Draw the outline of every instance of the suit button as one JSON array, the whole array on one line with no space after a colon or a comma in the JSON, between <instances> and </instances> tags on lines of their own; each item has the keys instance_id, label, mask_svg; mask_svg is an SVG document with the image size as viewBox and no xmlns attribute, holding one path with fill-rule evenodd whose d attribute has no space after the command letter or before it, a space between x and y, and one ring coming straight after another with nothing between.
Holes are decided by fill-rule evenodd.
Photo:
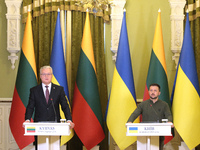
<instances>
[{"instance_id":1,"label":"suit button","mask_svg":"<svg viewBox=\"0 0 200 150\"><path fill-rule=\"evenodd\" d=\"M49 110L49 108L46 109Z\"/></svg>"}]
</instances>

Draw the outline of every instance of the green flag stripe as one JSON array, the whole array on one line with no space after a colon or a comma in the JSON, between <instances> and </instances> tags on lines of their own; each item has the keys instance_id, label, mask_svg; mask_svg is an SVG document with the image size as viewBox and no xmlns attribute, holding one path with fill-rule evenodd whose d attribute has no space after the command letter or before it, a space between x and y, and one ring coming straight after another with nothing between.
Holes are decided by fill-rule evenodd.
<instances>
[{"instance_id":1,"label":"green flag stripe","mask_svg":"<svg viewBox=\"0 0 200 150\"><path fill-rule=\"evenodd\" d=\"M21 53L20 60L19 64L17 77L16 82L16 88L20 98L24 105L26 107L28 103L29 96L29 92L24 92L25 89L30 89L32 87L37 85L36 75L35 74L33 70L25 56L22 50Z\"/></svg>"},{"instance_id":2,"label":"green flag stripe","mask_svg":"<svg viewBox=\"0 0 200 150\"><path fill-rule=\"evenodd\" d=\"M169 97L167 76L164 69L162 65L156 56L153 50L152 49L151 60L150 58L151 62L150 60L149 70L147 78L147 86L149 89L150 84L155 83L159 84L161 87L161 95L158 97L162 100L166 102L167 102L171 109L171 106Z\"/></svg>"},{"instance_id":3,"label":"green flag stripe","mask_svg":"<svg viewBox=\"0 0 200 150\"><path fill-rule=\"evenodd\" d=\"M79 63L79 65L77 73L77 86L80 92L84 98L87 102L90 107L93 111L103 128L102 116L101 111L101 107L98 89L98 87L96 75L93 67L89 60L81 48Z\"/></svg>"}]
</instances>

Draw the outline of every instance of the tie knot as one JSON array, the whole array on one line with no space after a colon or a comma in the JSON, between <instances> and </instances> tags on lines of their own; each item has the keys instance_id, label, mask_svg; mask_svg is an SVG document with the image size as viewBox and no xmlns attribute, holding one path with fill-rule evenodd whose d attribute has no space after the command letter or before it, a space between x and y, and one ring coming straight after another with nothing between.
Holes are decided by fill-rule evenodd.
<instances>
[{"instance_id":1,"label":"tie knot","mask_svg":"<svg viewBox=\"0 0 200 150\"><path fill-rule=\"evenodd\" d=\"M45 86L47 88L50 86Z\"/></svg>"}]
</instances>

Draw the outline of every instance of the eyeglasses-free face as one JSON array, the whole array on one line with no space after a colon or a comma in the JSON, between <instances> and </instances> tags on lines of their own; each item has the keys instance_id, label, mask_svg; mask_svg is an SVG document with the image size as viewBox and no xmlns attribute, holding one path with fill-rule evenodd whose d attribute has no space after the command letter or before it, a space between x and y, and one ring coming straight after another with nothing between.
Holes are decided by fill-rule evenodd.
<instances>
[{"instance_id":1,"label":"eyeglasses-free face","mask_svg":"<svg viewBox=\"0 0 200 150\"><path fill-rule=\"evenodd\" d=\"M156 86L150 86L149 90L149 94L150 98L151 99L155 100L159 98L158 97L160 94L159 88Z\"/></svg>"}]
</instances>

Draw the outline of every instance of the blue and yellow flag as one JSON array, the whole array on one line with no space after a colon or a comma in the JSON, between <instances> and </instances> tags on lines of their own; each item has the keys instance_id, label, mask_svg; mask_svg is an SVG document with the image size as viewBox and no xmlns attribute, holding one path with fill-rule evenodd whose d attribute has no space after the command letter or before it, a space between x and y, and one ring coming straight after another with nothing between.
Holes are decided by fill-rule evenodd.
<instances>
[{"instance_id":1,"label":"blue and yellow flag","mask_svg":"<svg viewBox=\"0 0 200 150\"><path fill-rule=\"evenodd\" d=\"M70 107L69 100L68 84L67 81L66 68L64 56L63 45L62 40L62 36L60 22L60 13L58 10L57 20L55 29L53 42L52 49L51 57L50 62L50 66L51 66L53 70L53 74L52 83L59 85L63 87ZM70 136L61 136L61 145L65 144L68 141L73 137L74 133L73 134L72 130ZM65 118L63 111L62 110L60 106L60 108L61 118Z\"/></svg>"},{"instance_id":2,"label":"blue and yellow flag","mask_svg":"<svg viewBox=\"0 0 200 150\"><path fill-rule=\"evenodd\" d=\"M190 150L200 144L200 132L199 128L200 122L200 113L199 108L200 110L199 84L197 74L195 59L191 35L188 12L187 17L184 35L183 43L176 74L173 91L172 92L172 100L173 98L172 105L173 119L174 125L179 134Z\"/></svg>"},{"instance_id":3,"label":"blue and yellow flag","mask_svg":"<svg viewBox=\"0 0 200 150\"><path fill-rule=\"evenodd\" d=\"M107 125L110 132L116 143L120 149L124 149L135 142L137 139L137 137L131 136L126 136L126 129L125 125L132 112L136 109L137 105L136 104L136 97L134 83L132 68L131 61L129 46L127 30L126 23L126 12L124 12L124 16L123 17L121 30L118 48L116 63L114 70L112 85L111 90L109 103L107 115ZM135 122L139 123L139 119L136 119Z\"/></svg>"}]
</instances>

